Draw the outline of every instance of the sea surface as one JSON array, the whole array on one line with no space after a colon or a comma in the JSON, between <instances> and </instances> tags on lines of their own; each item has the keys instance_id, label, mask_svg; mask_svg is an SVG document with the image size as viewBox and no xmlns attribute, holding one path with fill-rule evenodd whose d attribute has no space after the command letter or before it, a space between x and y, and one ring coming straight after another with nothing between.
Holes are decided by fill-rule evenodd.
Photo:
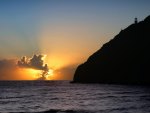
<instances>
[{"instance_id":1,"label":"sea surface","mask_svg":"<svg viewBox=\"0 0 150 113\"><path fill-rule=\"evenodd\" d=\"M72 84L68 82L70 81L0 81L0 112L39 112L62 113L150 113L150 87L146 86L139 86L133 85L135 86L127 85L120 85L98 84Z\"/></svg>"}]
</instances>

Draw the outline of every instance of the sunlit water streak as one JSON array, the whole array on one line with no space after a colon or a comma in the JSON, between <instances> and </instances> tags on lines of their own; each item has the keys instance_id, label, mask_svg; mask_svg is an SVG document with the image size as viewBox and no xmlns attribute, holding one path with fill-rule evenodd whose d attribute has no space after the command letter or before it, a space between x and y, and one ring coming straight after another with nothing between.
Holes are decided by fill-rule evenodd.
<instances>
[{"instance_id":1,"label":"sunlit water streak","mask_svg":"<svg viewBox=\"0 0 150 113\"><path fill-rule=\"evenodd\" d=\"M150 113L150 87L142 86L117 85L91 84L70 84L69 81L0 81L0 112L41 112L48 111L52 113Z\"/></svg>"}]
</instances>

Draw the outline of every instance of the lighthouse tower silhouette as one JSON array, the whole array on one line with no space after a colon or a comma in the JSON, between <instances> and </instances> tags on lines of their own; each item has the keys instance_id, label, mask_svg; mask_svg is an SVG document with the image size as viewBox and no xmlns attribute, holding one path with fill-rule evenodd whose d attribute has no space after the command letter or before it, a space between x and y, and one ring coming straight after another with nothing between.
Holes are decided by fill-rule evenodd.
<instances>
[{"instance_id":1,"label":"lighthouse tower silhouette","mask_svg":"<svg viewBox=\"0 0 150 113\"><path fill-rule=\"evenodd\" d=\"M136 18L135 17L134 23L137 24L138 23L138 19Z\"/></svg>"}]
</instances>

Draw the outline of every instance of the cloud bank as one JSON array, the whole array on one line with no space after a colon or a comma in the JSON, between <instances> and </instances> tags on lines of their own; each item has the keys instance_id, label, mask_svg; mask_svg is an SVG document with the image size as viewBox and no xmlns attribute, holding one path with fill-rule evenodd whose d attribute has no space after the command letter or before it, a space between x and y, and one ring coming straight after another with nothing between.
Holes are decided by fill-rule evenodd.
<instances>
[{"instance_id":1,"label":"cloud bank","mask_svg":"<svg viewBox=\"0 0 150 113\"><path fill-rule=\"evenodd\" d=\"M15 80L28 79L28 76L24 76L24 72L23 74L22 71L20 71L16 64L17 60L13 59L3 59L5 60L0 60L0 80Z\"/></svg>"}]
</instances>

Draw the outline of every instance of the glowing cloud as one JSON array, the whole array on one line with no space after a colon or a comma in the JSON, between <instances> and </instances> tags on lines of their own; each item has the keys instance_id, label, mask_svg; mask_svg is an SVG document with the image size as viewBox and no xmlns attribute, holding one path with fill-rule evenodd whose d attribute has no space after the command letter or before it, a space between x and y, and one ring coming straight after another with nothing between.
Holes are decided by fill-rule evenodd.
<instances>
[{"instance_id":1,"label":"glowing cloud","mask_svg":"<svg viewBox=\"0 0 150 113\"><path fill-rule=\"evenodd\" d=\"M47 79L47 78L49 74L49 69L47 64L44 64L44 61L45 55L35 55L31 58L26 58L28 57L24 56L18 61L17 65L22 68L31 68L37 70L42 70L40 71L43 73L39 74L39 78L40 80L44 80Z\"/></svg>"}]
</instances>

